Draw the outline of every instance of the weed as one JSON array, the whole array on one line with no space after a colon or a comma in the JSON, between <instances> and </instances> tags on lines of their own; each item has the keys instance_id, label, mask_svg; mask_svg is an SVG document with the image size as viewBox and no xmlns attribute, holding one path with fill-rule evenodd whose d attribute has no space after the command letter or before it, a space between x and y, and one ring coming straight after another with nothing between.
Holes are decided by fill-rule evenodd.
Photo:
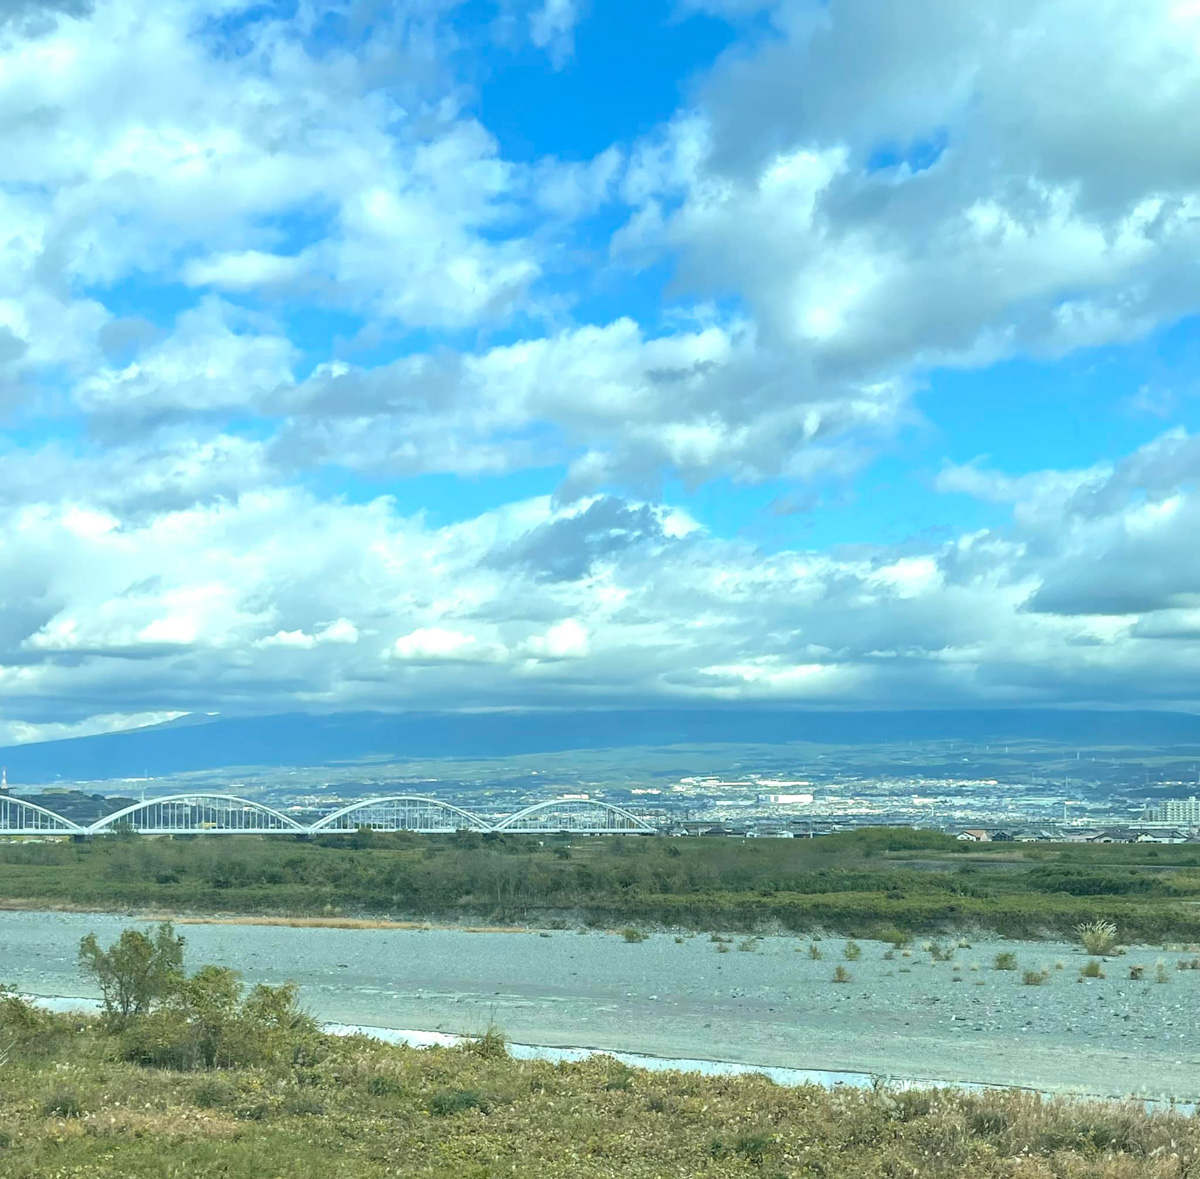
<instances>
[{"instance_id":1,"label":"weed","mask_svg":"<svg viewBox=\"0 0 1200 1179\"><path fill-rule=\"evenodd\" d=\"M648 935L642 931L634 927L626 927L620 931L623 938L626 943L634 944L643 942L647 939Z\"/></svg>"},{"instance_id":2,"label":"weed","mask_svg":"<svg viewBox=\"0 0 1200 1179\"><path fill-rule=\"evenodd\" d=\"M723 941L716 944L716 952L724 954L730 952L730 948L727 942Z\"/></svg>"},{"instance_id":3,"label":"weed","mask_svg":"<svg viewBox=\"0 0 1200 1179\"><path fill-rule=\"evenodd\" d=\"M843 966L839 965L835 969L832 980L835 983L844 984L852 981L851 973Z\"/></svg>"},{"instance_id":4,"label":"weed","mask_svg":"<svg viewBox=\"0 0 1200 1179\"><path fill-rule=\"evenodd\" d=\"M860 960L862 951L861 947L856 941L847 941L843 950L843 955L846 960L853 961Z\"/></svg>"},{"instance_id":5,"label":"weed","mask_svg":"<svg viewBox=\"0 0 1200 1179\"><path fill-rule=\"evenodd\" d=\"M398 1079L385 1075L375 1075L368 1080L367 1091L370 1095L378 1097L398 1097L404 1093L404 1088Z\"/></svg>"},{"instance_id":6,"label":"weed","mask_svg":"<svg viewBox=\"0 0 1200 1179\"><path fill-rule=\"evenodd\" d=\"M738 950L742 952L755 952L759 943L759 939L751 937L743 940L738 945Z\"/></svg>"},{"instance_id":7,"label":"weed","mask_svg":"<svg viewBox=\"0 0 1200 1179\"><path fill-rule=\"evenodd\" d=\"M1076 925L1076 932L1080 942L1086 952L1092 955L1110 955L1116 946L1117 927L1111 922L1098 919Z\"/></svg>"},{"instance_id":8,"label":"weed","mask_svg":"<svg viewBox=\"0 0 1200 1179\"><path fill-rule=\"evenodd\" d=\"M1167 984L1170 980L1170 975L1166 967L1164 962L1160 960L1156 964L1155 982L1161 984Z\"/></svg>"},{"instance_id":9,"label":"weed","mask_svg":"<svg viewBox=\"0 0 1200 1179\"><path fill-rule=\"evenodd\" d=\"M1130 979L1135 981L1142 980L1144 976L1145 967L1141 965L1130 965L1129 974Z\"/></svg>"},{"instance_id":10,"label":"weed","mask_svg":"<svg viewBox=\"0 0 1200 1179\"><path fill-rule=\"evenodd\" d=\"M1023 974L1023 985L1032 986L1039 986L1044 985L1050 980L1050 972L1047 970L1030 970L1026 969Z\"/></svg>"},{"instance_id":11,"label":"weed","mask_svg":"<svg viewBox=\"0 0 1200 1179\"><path fill-rule=\"evenodd\" d=\"M505 1059L509 1056L507 1041L503 1031L495 1024L491 1022L482 1035L469 1038L462 1045L462 1050L487 1060Z\"/></svg>"},{"instance_id":12,"label":"weed","mask_svg":"<svg viewBox=\"0 0 1200 1179\"><path fill-rule=\"evenodd\" d=\"M441 1117L452 1116L473 1109L477 1109L484 1113L488 1113L488 1103L478 1091L471 1089L443 1089L433 1094L428 1101L427 1108L430 1114Z\"/></svg>"},{"instance_id":13,"label":"weed","mask_svg":"<svg viewBox=\"0 0 1200 1179\"><path fill-rule=\"evenodd\" d=\"M808 946L808 954L811 960L820 960L822 957L822 953L815 941Z\"/></svg>"},{"instance_id":14,"label":"weed","mask_svg":"<svg viewBox=\"0 0 1200 1179\"><path fill-rule=\"evenodd\" d=\"M83 1116L85 1111L77 1095L73 1090L64 1089L56 1092L43 1103L43 1112L45 1116L69 1119L79 1118Z\"/></svg>"},{"instance_id":15,"label":"weed","mask_svg":"<svg viewBox=\"0 0 1200 1179\"><path fill-rule=\"evenodd\" d=\"M325 1115L325 1104L314 1097L302 1093L289 1096L283 1103L283 1110L287 1115L302 1117L319 1117Z\"/></svg>"},{"instance_id":16,"label":"weed","mask_svg":"<svg viewBox=\"0 0 1200 1179\"><path fill-rule=\"evenodd\" d=\"M1102 979L1106 976L1101 963L1098 959L1092 958L1080 969L1080 976L1083 978L1089 978Z\"/></svg>"},{"instance_id":17,"label":"weed","mask_svg":"<svg viewBox=\"0 0 1200 1179\"><path fill-rule=\"evenodd\" d=\"M220 1079L210 1078L202 1082L193 1093L193 1103L200 1108L207 1109L221 1108L230 1105L235 1095L235 1090L226 1082Z\"/></svg>"},{"instance_id":18,"label":"weed","mask_svg":"<svg viewBox=\"0 0 1200 1179\"><path fill-rule=\"evenodd\" d=\"M1017 968L1017 957L1015 953L1010 951L996 953L994 960L994 969L1001 971L1015 971Z\"/></svg>"}]
</instances>

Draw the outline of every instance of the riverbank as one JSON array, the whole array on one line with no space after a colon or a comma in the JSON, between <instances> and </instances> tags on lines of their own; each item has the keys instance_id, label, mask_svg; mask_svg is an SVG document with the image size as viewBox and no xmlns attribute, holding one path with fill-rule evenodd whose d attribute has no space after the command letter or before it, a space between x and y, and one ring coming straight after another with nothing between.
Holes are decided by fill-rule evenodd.
<instances>
[{"instance_id":1,"label":"riverbank","mask_svg":"<svg viewBox=\"0 0 1200 1179\"><path fill-rule=\"evenodd\" d=\"M605 1056L564 1063L512 1057L499 1041L417 1050L362 1037L306 1033L253 1065L186 1071L122 1061L122 1038L74 1020L35 1016L36 1035L25 1034L8 1049L0 1095L0 1170L7 1179L73 1175L107 1179L157 1179L166 1173L234 1179L288 1179L307 1174L349 1179L478 1179L501 1174L527 1179L650 1179L670 1175L733 1179L779 1175L853 1175L857 1179L893 1179L897 1175L969 1175L983 1179L1042 1179L1047 1175L1087 1176L1091 1179L1179 1179L1200 1163L1200 1122L1177 1112L1128 1104L1045 1100L1034 1093L779 1086L762 1074L712 1076L634 1068ZM28 1014L0 1011L28 1030Z\"/></svg>"},{"instance_id":2,"label":"riverbank","mask_svg":"<svg viewBox=\"0 0 1200 1179\"><path fill-rule=\"evenodd\" d=\"M1134 951L1099 965L1104 977L1081 976L1088 959L1074 945L994 940L962 947L939 946L939 959L918 944L906 953L884 943L860 941L856 951L840 938L812 941L783 937L724 940L652 933L643 943L595 932L520 937L490 932L202 924L186 928L188 960L234 967L251 983L296 981L306 1007L323 1022L470 1036L496 1023L515 1042L554 1048L591 1048L661 1057L936 1081L1026 1086L1047 1092L1193 1101L1200 1098L1200 1031L1192 1017L1200 998L1200 970L1184 969L1196 956L1182 951ZM0 914L0 959L5 980L34 995L82 995L74 957L79 938L94 930L105 943L130 922L106 915ZM997 954L1014 954L1016 970L995 970ZM1043 981L1026 986L1025 970ZM839 967L850 977L834 982Z\"/></svg>"},{"instance_id":3,"label":"riverbank","mask_svg":"<svg viewBox=\"0 0 1200 1179\"><path fill-rule=\"evenodd\" d=\"M12 907L257 917L292 921L322 920L455 925L736 930L748 933L834 931L855 937L936 936L983 930L1010 937L1069 937L1080 923L1101 920L1115 923L1123 940L1200 942L1200 849L1190 846L964 845L934 831L868 829L814 840L736 840L712 838L521 836L361 834L316 840L244 837L162 839L132 835L84 841L0 841L0 896Z\"/></svg>"}]
</instances>

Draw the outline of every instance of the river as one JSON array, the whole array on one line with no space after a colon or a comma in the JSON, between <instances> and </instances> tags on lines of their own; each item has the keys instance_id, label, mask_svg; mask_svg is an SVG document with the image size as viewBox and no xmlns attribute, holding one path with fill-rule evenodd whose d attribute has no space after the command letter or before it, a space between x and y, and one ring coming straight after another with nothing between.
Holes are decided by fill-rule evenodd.
<instances>
[{"instance_id":1,"label":"river","mask_svg":"<svg viewBox=\"0 0 1200 1179\"><path fill-rule=\"evenodd\" d=\"M1200 1031L1192 1015L1200 998L1200 971L1174 969L1191 956L1143 948L1106 962L1104 979L1079 979L1084 958L1070 945L992 941L958 949L951 962L935 962L919 948L887 958L887 946L863 941L859 959L846 959L843 939L821 941L819 960L796 938L772 937L728 944L726 952L704 935L681 939L660 932L637 944L603 932L471 932L463 930L345 929L225 924L184 924L189 968L209 962L238 969L249 983L295 981L308 1011L329 1024L443 1034L476 1034L495 1022L517 1044L565 1049L598 1049L675 1061L792 1071L779 1078L860 1081L870 1075L900 1080L1015 1085L1047 1091L1192 1101L1200 1096ZM0 912L0 979L32 995L73 999L95 997L75 966L78 941L93 930L105 944L134 920L111 915L44 912ZM1023 986L1022 972L992 969L996 952L1016 952L1021 967L1046 969L1048 984ZM831 981L839 964L852 975L846 984ZM1128 977L1133 963L1146 966L1141 981ZM1161 958L1166 983L1153 981Z\"/></svg>"}]
</instances>

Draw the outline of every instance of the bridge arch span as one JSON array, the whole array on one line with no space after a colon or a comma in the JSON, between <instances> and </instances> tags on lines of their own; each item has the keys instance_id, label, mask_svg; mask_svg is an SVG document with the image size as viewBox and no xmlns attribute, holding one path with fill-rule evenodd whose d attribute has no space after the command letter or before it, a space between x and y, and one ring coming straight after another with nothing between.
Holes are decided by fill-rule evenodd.
<instances>
[{"instance_id":1,"label":"bridge arch span","mask_svg":"<svg viewBox=\"0 0 1200 1179\"><path fill-rule=\"evenodd\" d=\"M313 835L323 832L352 832L363 826L380 831L411 831L425 833L443 833L461 830L492 831L492 825L481 817L447 802L423 796L398 795L361 800L350 804L317 821L310 829Z\"/></svg>"},{"instance_id":2,"label":"bridge arch span","mask_svg":"<svg viewBox=\"0 0 1200 1179\"><path fill-rule=\"evenodd\" d=\"M655 833L657 828L626 810L613 804L583 799L558 799L533 804L499 821L494 828L498 831L529 832L547 832L570 831L582 833L615 834L620 833Z\"/></svg>"},{"instance_id":3,"label":"bridge arch span","mask_svg":"<svg viewBox=\"0 0 1200 1179\"><path fill-rule=\"evenodd\" d=\"M102 818L86 829L88 834L101 834L125 823L141 834L182 834L225 833L292 834L306 832L305 828L287 816L263 804L233 796L202 792L144 800Z\"/></svg>"},{"instance_id":4,"label":"bridge arch span","mask_svg":"<svg viewBox=\"0 0 1200 1179\"><path fill-rule=\"evenodd\" d=\"M52 833L64 833L79 834L86 830L76 823L34 803L8 795L0 796L0 835L14 835Z\"/></svg>"}]
</instances>

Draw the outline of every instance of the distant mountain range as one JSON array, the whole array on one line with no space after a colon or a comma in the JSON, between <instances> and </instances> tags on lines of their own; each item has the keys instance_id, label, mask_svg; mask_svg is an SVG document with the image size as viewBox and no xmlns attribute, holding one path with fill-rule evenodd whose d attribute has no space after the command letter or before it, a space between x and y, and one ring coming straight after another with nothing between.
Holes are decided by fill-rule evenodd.
<instances>
[{"instance_id":1,"label":"distant mountain range","mask_svg":"<svg viewBox=\"0 0 1200 1179\"><path fill-rule=\"evenodd\" d=\"M132 777L243 766L318 766L380 758L397 761L443 757L487 758L567 750L724 743L777 744L799 741L847 745L885 744L909 741L954 740L977 743L999 740L1039 739L1069 746L1159 746L1200 745L1200 716L1171 712L1015 710L829 712L740 710L625 710L498 714L353 713L324 716L293 714L233 719L196 717L128 732L8 747L0 751L11 784Z\"/></svg>"}]
</instances>

